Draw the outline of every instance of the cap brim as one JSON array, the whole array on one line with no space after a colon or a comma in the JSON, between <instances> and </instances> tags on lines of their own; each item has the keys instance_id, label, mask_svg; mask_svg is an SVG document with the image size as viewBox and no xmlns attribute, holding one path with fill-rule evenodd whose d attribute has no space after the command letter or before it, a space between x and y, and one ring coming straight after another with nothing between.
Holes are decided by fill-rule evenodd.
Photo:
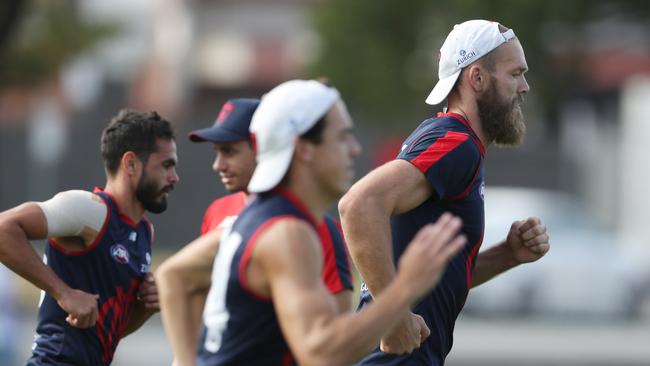
<instances>
[{"instance_id":1,"label":"cap brim","mask_svg":"<svg viewBox=\"0 0 650 366\"><path fill-rule=\"evenodd\" d=\"M455 84L457 79L461 72L461 69L455 73L445 78L439 80L435 86L432 91L426 99L425 102L430 105L435 105L439 104L444 101Z\"/></svg>"},{"instance_id":2,"label":"cap brim","mask_svg":"<svg viewBox=\"0 0 650 366\"><path fill-rule=\"evenodd\" d=\"M258 156L258 162L248 186L248 192L253 193L259 193L268 191L276 187L285 175L290 165L293 155L294 147L292 143L281 150L269 152L261 156Z\"/></svg>"},{"instance_id":3,"label":"cap brim","mask_svg":"<svg viewBox=\"0 0 650 366\"><path fill-rule=\"evenodd\" d=\"M228 142L239 141L248 139L248 136L243 136L223 128L210 127L190 132L188 136L191 141L196 142L203 142L207 141L217 143L223 143Z\"/></svg>"}]
</instances>

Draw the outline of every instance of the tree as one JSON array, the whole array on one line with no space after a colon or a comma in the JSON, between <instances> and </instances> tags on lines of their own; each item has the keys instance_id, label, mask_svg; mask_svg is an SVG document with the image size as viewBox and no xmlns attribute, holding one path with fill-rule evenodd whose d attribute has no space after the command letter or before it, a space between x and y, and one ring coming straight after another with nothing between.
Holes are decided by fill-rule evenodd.
<instances>
[{"instance_id":1,"label":"tree","mask_svg":"<svg viewBox=\"0 0 650 366\"><path fill-rule=\"evenodd\" d=\"M407 2L367 0L331 0L320 4L314 11L314 21L322 39L323 53L311 72L328 76L341 91L361 120L379 124L384 130L397 132L411 129L414 122L432 114L430 108L423 101L437 80L437 53L453 24L473 18L494 19L513 29L524 46L530 70L528 77L533 91L547 115L547 120L553 121L560 100L573 92L580 83L581 49L576 38L585 23L617 14L647 21L650 11L645 1L639 0L623 2L612 0L531 1L497 0L488 1L478 0L433 1L415 0ZM558 43L565 46L560 55L554 52Z\"/></svg>"},{"instance_id":2,"label":"tree","mask_svg":"<svg viewBox=\"0 0 650 366\"><path fill-rule=\"evenodd\" d=\"M81 20L72 1L58 1L36 0L24 4L14 1L6 3L7 10L11 10L11 18L6 17L6 25L16 26L11 33L7 30L4 35L10 34L14 37L6 40L0 53L0 88L12 86L27 87L37 85L41 82L55 77L63 64L76 54L91 46L104 37L114 32L115 27L111 25L88 24ZM15 18L21 14L20 7L24 7L22 19Z\"/></svg>"}]
</instances>

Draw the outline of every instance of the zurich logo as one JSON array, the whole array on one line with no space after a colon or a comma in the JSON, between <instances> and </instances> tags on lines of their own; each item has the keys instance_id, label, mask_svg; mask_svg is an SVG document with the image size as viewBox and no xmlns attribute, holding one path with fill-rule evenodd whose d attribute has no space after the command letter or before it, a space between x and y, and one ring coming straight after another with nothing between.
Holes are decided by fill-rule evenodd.
<instances>
[{"instance_id":1,"label":"zurich logo","mask_svg":"<svg viewBox=\"0 0 650 366\"><path fill-rule=\"evenodd\" d=\"M116 262L120 263L125 264L129 262L129 254L127 250L123 245L119 244L114 244L116 245L111 246L110 251L111 255Z\"/></svg>"},{"instance_id":2,"label":"zurich logo","mask_svg":"<svg viewBox=\"0 0 650 366\"><path fill-rule=\"evenodd\" d=\"M289 122L294 132L300 132L299 125L298 121L294 120L295 119L290 119Z\"/></svg>"},{"instance_id":3,"label":"zurich logo","mask_svg":"<svg viewBox=\"0 0 650 366\"><path fill-rule=\"evenodd\" d=\"M463 49L461 49L459 53L460 56L463 57L466 55L466 51Z\"/></svg>"},{"instance_id":4,"label":"zurich logo","mask_svg":"<svg viewBox=\"0 0 650 366\"><path fill-rule=\"evenodd\" d=\"M481 181L481 184L479 188L479 193L482 200L484 200L485 184L484 180L482 183Z\"/></svg>"}]
</instances>

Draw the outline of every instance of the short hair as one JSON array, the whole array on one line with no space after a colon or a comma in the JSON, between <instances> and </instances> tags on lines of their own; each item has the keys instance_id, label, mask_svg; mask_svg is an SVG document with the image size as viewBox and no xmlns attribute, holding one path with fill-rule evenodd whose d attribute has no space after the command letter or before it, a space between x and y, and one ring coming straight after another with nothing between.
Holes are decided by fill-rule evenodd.
<instances>
[{"instance_id":1,"label":"short hair","mask_svg":"<svg viewBox=\"0 0 650 366\"><path fill-rule=\"evenodd\" d=\"M171 123L163 118L155 112L143 112L127 109L122 109L110 122L108 126L103 130L101 138L101 155L104 163L104 167L108 175L115 175L118 170L122 156L129 151L134 152L139 159L146 163L151 153L155 152L157 148L157 139L175 140L175 138Z\"/></svg>"},{"instance_id":2,"label":"short hair","mask_svg":"<svg viewBox=\"0 0 650 366\"><path fill-rule=\"evenodd\" d=\"M326 116L324 115L307 131L300 136L300 138L304 139L314 144L320 144L323 139L322 135L326 125Z\"/></svg>"}]
</instances>

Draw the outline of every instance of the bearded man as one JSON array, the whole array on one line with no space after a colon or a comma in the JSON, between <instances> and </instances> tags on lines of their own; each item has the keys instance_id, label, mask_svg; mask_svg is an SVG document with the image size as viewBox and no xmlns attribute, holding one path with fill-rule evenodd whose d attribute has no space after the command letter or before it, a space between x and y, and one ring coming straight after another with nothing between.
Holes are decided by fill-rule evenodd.
<instances>
[{"instance_id":1,"label":"bearded man","mask_svg":"<svg viewBox=\"0 0 650 366\"><path fill-rule=\"evenodd\" d=\"M514 222L504 240L479 254L484 228L484 180L483 161L486 149L491 143L514 146L521 143L525 130L521 105L529 87L524 75L528 69L522 47L513 30L491 21L471 20L455 26L440 49L439 81L425 102L436 105L447 99L448 105L444 112L422 122L405 141L397 158L371 172L355 184L341 200L339 206L345 236L353 259L363 279L360 307L364 307L384 290L395 275L395 265L418 229L449 212L461 218L463 223L462 232L468 238L465 247L452 259L439 284L412 308L412 312L403 318L400 325L382 339L378 347L361 361L361 365L442 365L452 346L454 323L464 304L470 289L517 265L538 260L550 249L546 229L537 216Z\"/></svg>"},{"instance_id":2,"label":"bearded man","mask_svg":"<svg viewBox=\"0 0 650 366\"><path fill-rule=\"evenodd\" d=\"M146 113L122 109L104 130L101 139L101 153L106 174L106 185L91 192L84 190L66 190L43 202L28 202L0 213L0 262L42 290L39 306L38 322L28 366L61 365L110 365L117 346L121 339L137 329L153 314L159 310L157 287L150 269L153 227L144 212L161 213L167 208L167 196L179 179L176 169L178 159L174 134L171 124L154 112ZM42 262L29 241L48 238Z\"/></svg>"}]
</instances>

